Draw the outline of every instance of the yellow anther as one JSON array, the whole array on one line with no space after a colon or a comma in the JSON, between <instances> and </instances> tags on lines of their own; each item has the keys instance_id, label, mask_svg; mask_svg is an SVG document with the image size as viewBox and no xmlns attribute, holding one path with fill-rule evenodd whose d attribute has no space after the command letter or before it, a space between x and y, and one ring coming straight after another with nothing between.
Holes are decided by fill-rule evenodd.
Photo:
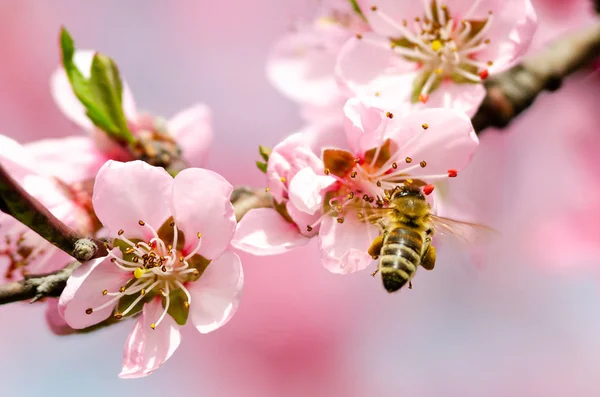
<instances>
[{"instance_id":1,"label":"yellow anther","mask_svg":"<svg viewBox=\"0 0 600 397\"><path fill-rule=\"evenodd\" d=\"M138 222L140 226L144 226L145 224L145 222L141 220L138 221Z\"/></svg>"},{"instance_id":2,"label":"yellow anther","mask_svg":"<svg viewBox=\"0 0 600 397\"><path fill-rule=\"evenodd\" d=\"M188 301L185 301L183 305L185 306L183 307L187 309L191 306L190 305Z\"/></svg>"},{"instance_id":3,"label":"yellow anther","mask_svg":"<svg viewBox=\"0 0 600 397\"><path fill-rule=\"evenodd\" d=\"M146 270L139 267L135 269L133 273L134 273L134 277L137 279L141 278L144 275L145 271Z\"/></svg>"},{"instance_id":4,"label":"yellow anther","mask_svg":"<svg viewBox=\"0 0 600 397\"><path fill-rule=\"evenodd\" d=\"M443 45L441 41L437 39L431 42L431 48L435 51L439 51L442 47Z\"/></svg>"},{"instance_id":5,"label":"yellow anther","mask_svg":"<svg viewBox=\"0 0 600 397\"><path fill-rule=\"evenodd\" d=\"M154 330L156 328L156 324L154 323L153 322L150 326L150 328Z\"/></svg>"},{"instance_id":6,"label":"yellow anther","mask_svg":"<svg viewBox=\"0 0 600 397\"><path fill-rule=\"evenodd\" d=\"M104 295L107 295L108 293L108 292L106 289L102 291L103 296Z\"/></svg>"}]
</instances>

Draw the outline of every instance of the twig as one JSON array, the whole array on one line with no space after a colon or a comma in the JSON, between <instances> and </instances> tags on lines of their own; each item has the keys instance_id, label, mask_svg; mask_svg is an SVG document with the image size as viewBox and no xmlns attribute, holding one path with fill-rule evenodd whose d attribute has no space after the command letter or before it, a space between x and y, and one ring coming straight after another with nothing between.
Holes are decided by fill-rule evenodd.
<instances>
[{"instance_id":1,"label":"twig","mask_svg":"<svg viewBox=\"0 0 600 397\"><path fill-rule=\"evenodd\" d=\"M13 302L31 299L31 303L45 297L59 297L66 285L67 280L79 263L75 262L60 270L48 274L28 276L23 280L0 285L0 305ZM250 209L269 206L271 202L271 196L262 189L252 189L248 187L236 187L232 193L231 200L235 210L236 217L239 221ZM5 196L0 196L0 208L4 208L1 199ZM61 223L63 227L69 229L65 225ZM41 205L36 201L37 205Z\"/></svg>"},{"instance_id":2,"label":"twig","mask_svg":"<svg viewBox=\"0 0 600 397\"><path fill-rule=\"evenodd\" d=\"M33 230L42 237L79 261L83 261L108 255L107 249L102 241L84 236L71 229L58 219L38 201L23 189L8 173L0 164L0 210L12 216Z\"/></svg>"},{"instance_id":3,"label":"twig","mask_svg":"<svg viewBox=\"0 0 600 397\"><path fill-rule=\"evenodd\" d=\"M8 283L0 286L0 304L2 304L31 299L30 304L45 297L58 297L66 285L67 280L71 275L74 269L79 266L79 262L74 262L62 269L52 273L40 275L27 275L24 280Z\"/></svg>"},{"instance_id":4,"label":"twig","mask_svg":"<svg viewBox=\"0 0 600 397\"><path fill-rule=\"evenodd\" d=\"M591 26L559 39L542 51L526 58L522 63L486 81L487 95L481 107L472 119L476 131L480 132L489 127L505 127L515 118L532 104L538 95L544 91L554 91L558 89L566 77L585 66L596 58L600 56L600 21Z\"/></svg>"}]
</instances>

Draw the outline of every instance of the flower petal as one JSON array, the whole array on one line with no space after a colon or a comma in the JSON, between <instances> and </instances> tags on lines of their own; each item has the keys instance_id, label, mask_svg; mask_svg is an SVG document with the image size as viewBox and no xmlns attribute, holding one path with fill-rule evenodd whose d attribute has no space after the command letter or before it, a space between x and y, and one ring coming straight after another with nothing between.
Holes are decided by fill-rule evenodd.
<instances>
[{"instance_id":1,"label":"flower petal","mask_svg":"<svg viewBox=\"0 0 600 397\"><path fill-rule=\"evenodd\" d=\"M350 35L349 31L340 25L330 23L326 24L317 22L314 26L303 27L293 32L288 33L277 42L269 55L267 62L267 75L272 84L283 94L295 101L321 107L327 106L337 101L339 94L339 90L334 74L337 52L343 43Z\"/></svg>"},{"instance_id":2,"label":"flower petal","mask_svg":"<svg viewBox=\"0 0 600 397\"><path fill-rule=\"evenodd\" d=\"M428 175L446 175L449 169L459 171L468 165L479 143L470 120L464 113L449 109L425 109L416 112L401 121L402 128L389 133L390 137L396 141L399 148L398 152L401 157L411 157L414 162L410 165L403 166L411 176ZM418 165L422 161L426 162L425 168Z\"/></svg>"},{"instance_id":3,"label":"flower petal","mask_svg":"<svg viewBox=\"0 0 600 397\"><path fill-rule=\"evenodd\" d=\"M82 329L98 323L108 318L117 302L100 310L95 310L90 314L85 313L88 308L96 308L109 301L113 297L103 295L102 291L106 289L110 292L115 292L131 278L131 274L118 269L107 256L87 262L78 267L67 281L66 286L60 297L58 306L59 312L69 326L75 329ZM119 249L112 249L115 256L120 254Z\"/></svg>"},{"instance_id":4,"label":"flower petal","mask_svg":"<svg viewBox=\"0 0 600 397\"><path fill-rule=\"evenodd\" d=\"M56 335L67 335L75 333L77 331L70 327L66 322L60 315L58 309L58 299L52 298L48 298L45 312L45 316L46 322L51 331Z\"/></svg>"},{"instance_id":5,"label":"flower petal","mask_svg":"<svg viewBox=\"0 0 600 397\"><path fill-rule=\"evenodd\" d=\"M112 236L116 236L119 229L123 229L127 238L138 237L148 240L152 235L147 227L141 226L137 223L142 220L157 230L171 215L169 203L171 198L173 179L163 168L151 166L142 161L136 161L125 163L109 160L100 170L97 175L92 199L95 212L102 224L110 230Z\"/></svg>"},{"instance_id":6,"label":"flower petal","mask_svg":"<svg viewBox=\"0 0 600 397\"><path fill-rule=\"evenodd\" d=\"M416 63L408 61L396 53L391 47L389 40L385 37L373 33L365 32L360 39L355 37L349 39L340 51L336 66L336 74L343 84L354 93L363 95L372 96L377 92L389 86L391 80L402 74L414 72L417 67ZM410 91L410 86L404 90Z\"/></svg>"},{"instance_id":7,"label":"flower petal","mask_svg":"<svg viewBox=\"0 0 600 397\"><path fill-rule=\"evenodd\" d=\"M53 73L50 80L51 92L54 99L57 105L64 115L84 130L91 131L94 127L93 123L88 118L84 107L74 94L67 76L62 66L59 66ZM73 60L77 67L86 78L90 76L92 62L96 51L90 50L76 50ZM132 94L126 82L122 81L122 101L124 114L128 120L135 120L136 114L136 109Z\"/></svg>"},{"instance_id":8,"label":"flower petal","mask_svg":"<svg viewBox=\"0 0 600 397\"><path fill-rule=\"evenodd\" d=\"M306 245L310 240L302 235L299 230L298 226L285 220L281 214L271 208L251 209L241 220L238 225L234 236L231 245L236 248L254 255L272 255L281 254L300 246Z\"/></svg>"},{"instance_id":9,"label":"flower petal","mask_svg":"<svg viewBox=\"0 0 600 397\"><path fill-rule=\"evenodd\" d=\"M180 172L176 177L173 184L173 194L171 202L173 215L178 228L182 230L186 237L185 253L191 251L197 244L196 234L202 233L201 247L198 253L208 259L214 259L220 256L229 245L235 231L236 221L233 207L230 201L230 197L233 187L225 178L215 172L198 168L189 168Z\"/></svg>"},{"instance_id":10,"label":"flower petal","mask_svg":"<svg viewBox=\"0 0 600 397\"><path fill-rule=\"evenodd\" d=\"M4 135L0 135L0 163L12 177L19 181L26 175L31 174L37 174L37 165L34 156L23 146L16 141Z\"/></svg>"},{"instance_id":11,"label":"flower petal","mask_svg":"<svg viewBox=\"0 0 600 397\"><path fill-rule=\"evenodd\" d=\"M203 165L206 161L206 156L213 139L212 116L210 109L205 104L197 104L189 108L185 109L178 113L169 120L167 124L167 129L182 149L184 158L190 166L195 167Z\"/></svg>"},{"instance_id":12,"label":"flower petal","mask_svg":"<svg viewBox=\"0 0 600 397\"><path fill-rule=\"evenodd\" d=\"M458 84L451 82L443 84L431 93L426 106L428 108L444 108L457 110L466 113L470 118L476 113L484 99L486 94L486 90L483 84Z\"/></svg>"},{"instance_id":13,"label":"flower petal","mask_svg":"<svg viewBox=\"0 0 600 397\"><path fill-rule=\"evenodd\" d=\"M322 207L323 201L323 191L337 181L333 177L325 175L317 175L310 167L306 167L298 172L292 179L289 186L289 196L290 200L295 207L301 211L305 212L312 215Z\"/></svg>"},{"instance_id":14,"label":"flower petal","mask_svg":"<svg viewBox=\"0 0 600 397\"><path fill-rule=\"evenodd\" d=\"M322 221L319 236L321 252L321 260L324 267L333 273L347 274L363 270L369 266L373 260L367 251L372 241L379 233L376 226L358 220L358 218L352 215L348 215L340 225L334 217L327 217Z\"/></svg>"},{"instance_id":15,"label":"flower petal","mask_svg":"<svg viewBox=\"0 0 600 397\"><path fill-rule=\"evenodd\" d=\"M214 331L227 323L236 312L241 295L244 279L243 271L239 257L231 252L226 252L217 259L211 262L198 281L194 282L189 289L191 295L190 312L191 320L200 333L207 333Z\"/></svg>"},{"instance_id":16,"label":"flower petal","mask_svg":"<svg viewBox=\"0 0 600 397\"><path fill-rule=\"evenodd\" d=\"M44 139L32 142L24 145L25 149L34 156L40 172L47 176L59 177L61 181L71 184L72 183L79 182L94 178L101 167L106 162L107 158L97 147L91 138L84 136L70 136L72 137ZM70 153L66 157L65 153Z\"/></svg>"},{"instance_id":17,"label":"flower petal","mask_svg":"<svg viewBox=\"0 0 600 397\"><path fill-rule=\"evenodd\" d=\"M174 320L170 315L166 315L159 325L154 329L151 328L151 324L155 323L162 314L163 310L160 298L156 298L144 305L142 314L137 321L126 342L123 355L122 370L118 377L127 379L143 377L149 375L167 360L170 358L179 345L181 340L181 336L178 324Z\"/></svg>"}]
</instances>

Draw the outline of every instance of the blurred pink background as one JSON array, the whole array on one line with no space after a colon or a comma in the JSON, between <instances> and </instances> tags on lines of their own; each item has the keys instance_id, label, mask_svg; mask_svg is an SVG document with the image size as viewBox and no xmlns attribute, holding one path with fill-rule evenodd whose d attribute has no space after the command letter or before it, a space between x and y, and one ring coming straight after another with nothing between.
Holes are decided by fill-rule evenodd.
<instances>
[{"instance_id":1,"label":"blurred pink background","mask_svg":"<svg viewBox=\"0 0 600 397\"><path fill-rule=\"evenodd\" d=\"M595 158L600 146L598 104L600 74L587 71L575 76L559 93L542 96L531 111L503 132L486 131L472 167L457 182L482 219L502 232L502 241L490 251L481 270L464 263L468 257L457 247L443 246L434 272L419 271L412 290L389 296L367 272L346 276L332 275L320 266L315 245L279 257L255 258L242 254L246 276L244 296L239 312L225 328L205 336L187 328L181 347L164 366L148 378L131 381L119 380L121 354L131 321L92 334L60 337L51 334L44 322L44 305L16 304L0 307L0 385L2 396L105 396L109 395L246 396L587 396L600 396L600 296L598 286L600 226L600 165ZM80 133L60 114L49 93L48 80L59 59L57 40L60 25L67 25L79 48L93 48L112 56L129 82L139 107L167 117L195 102L204 102L214 110L215 142L208 165L235 184L264 185L264 177L253 167L259 144L271 145L303 125L296 105L278 94L265 77L265 61L270 47L295 20L312 17L317 0L189 1L174 2L142 0L90 2L60 0L0 2L3 63L0 67L0 132L25 143L38 138ZM590 22L590 1L534 1L542 20L535 48L557 35Z\"/></svg>"}]
</instances>

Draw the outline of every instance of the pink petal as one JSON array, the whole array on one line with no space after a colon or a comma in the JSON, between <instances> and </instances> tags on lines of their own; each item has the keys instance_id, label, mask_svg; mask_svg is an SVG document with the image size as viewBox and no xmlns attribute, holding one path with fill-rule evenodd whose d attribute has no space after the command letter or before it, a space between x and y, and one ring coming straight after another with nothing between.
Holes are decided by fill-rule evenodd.
<instances>
[{"instance_id":1,"label":"pink petal","mask_svg":"<svg viewBox=\"0 0 600 397\"><path fill-rule=\"evenodd\" d=\"M400 157L410 157L414 160L411 166L402 165L406 168L410 167L409 174L413 176L426 175L447 175L448 170L455 170L459 171L468 165L478 145L478 139L473 129L470 119L464 113L449 109L425 109L416 112L401 121L402 128L390 133L390 137L396 141L399 147L398 152ZM426 161L426 167L422 168L418 165L422 161ZM427 125L427 129L423 129L423 125Z\"/></svg>"},{"instance_id":2,"label":"pink petal","mask_svg":"<svg viewBox=\"0 0 600 397\"><path fill-rule=\"evenodd\" d=\"M423 2L419 0L415 1L411 0L407 1L391 0L358 0L358 3L363 11L372 29L379 34L386 37L402 37L401 30L397 27L405 20L410 21L417 17L423 18L425 11ZM376 10L372 10L372 6L376 6Z\"/></svg>"},{"instance_id":3,"label":"pink petal","mask_svg":"<svg viewBox=\"0 0 600 397\"><path fill-rule=\"evenodd\" d=\"M190 310L191 321L200 333L209 333L225 325L236 312L241 296L244 279L243 271L239 257L231 252L226 252L217 259L211 262L198 281L191 284L189 291L191 295Z\"/></svg>"},{"instance_id":4,"label":"pink petal","mask_svg":"<svg viewBox=\"0 0 600 397\"><path fill-rule=\"evenodd\" d=\"M377 237L379 233L376 226L360 221L354 215L347 215L342 224L338 223L335 217L327 217L322 221L319 236L321 252L321 259L323 266L333 273L347 274L363 270L369 266L373 260L367 251L373 239Z\"/></svg>"},{"instance_id":5,"label":"pink petal","mask_svg":"<svg viewBox=\"0 0 600 397\"><path fill-rule=\"evenodd\" d=\"M167 129L182 149L184 158L190 166L195 167L203 165L206 161L206 156L213 139L212 116L210 109L205 104L197 104L178 113L169 120L167 125Z\"/></svg>"},{"instance_id":6,"label":"pink petal","mask_svg":"<svg viewBox=\"0 0 600 397\"><path fill-rule=\"evenodd\" d=\"M354 93L371 96L385 88L399 75L415 71L417 67L416 63L408 61L399 55L391 48L389 40L385 37L373 33L365 32L360 39L354 37L349 39L340 51L336 66L336 74L343 84ZM406 91L411 89L407 86Z\"/></svg>"},{"instance_id":7,"label":"pink petal","mask_svg":"<svg viewBox=\"0 0 600 397\"><path fill-rule=\"evenodd\" d=\"M494 61L494 65L488 69L491 74L498 73L507 69L515 64L528 49L537 27L537 17L530 0L481 0L475 7L471 8L466 18L481 19L487 18L489 10L493 12L493 20L490 29L485 36L491 40L490 46L477 54L477 58L483 62Z\"/></svg>"},{"instance_id":8,"label":"pink petal","mask_svg":"<svg viewBox=\"0 0 600 397\"><path fill-rule=\"evenodd\" d=\"M208 259L214 259L220 256L229 245L235 231L236 223L234 210L229 198L234 187L227 180L215 172L198 168L189 168L179 173L176 177L173 184L173 194L171 202L173 215L178 228L182 230L186 237L186 245L184 253L191 251L197 244L197 234L202 233L201 247L198 253Z\"/></svg>"},{"instance_id":9,"label":"pink petal","mask_svg":"<svg viewBox=\"0 0 600 397\"><path fill-rule=\"evenodd\" d=\"M58 299L52 298L48 298L45 312L45 316L46 322L51 331L56 335L67 335L75 333L76 331L68 325L64 319L60 315L58 309Z\"/></svg>"},{"instance_id":10,"label":"pink petal","mask_svg":"<svg viewBox=\"0 0 600 397\"><path fill-rule=\"evenodd\" d=\"M137 378L146 376L150 374L171 357L179 345L181 340L181 336L178 324L173 319L170 315L166 315L157 327L153 330L150 325L157 322L163 311L162 303L160 298L156 298L144 305L142 314L137 321L126 342L123 355L122 370L118 377L126 379Z\"/></svg>"},{"instance_id":11,"label":"pink petal","mask_svg":"<svg viewBox=\"0 0 600 397\"><path fill-rule=\"evenodd\" d=\"M86 136L72 136L63 138L47 139L32 142L24 145L27 151L34 156L40 172L48 176L59 177L62 181L70 184L83 181L94 178L99 170L108 158L103 153L99 151L92 139ZM65 153L70 153L66 157Z\"/></svg>"},{"instance_id":12,"label":"pink petal","mask_svg":"<svg viewBox=\"0 0 600 397\"><path fill-rule=\"evenodd\" d=\"M425 107L430 108L445 108L452 109L466 113L470 118L476 113L484 99L486 94L486 90L483 84L457 84L452 82L448 82L443 84L431 93Z\"/></svg>"},{"instance_id":13,"label":"pink petal","mask_svg":"<svg viewBox=\"0 0 600 397\"><path fill-rule=\"evenodd\" d=\"M56 103L64 115L84 130L91 131L94 127L93 123L88 119L85 113L85 109L74 94L64 69L61 64L53 73L50 80L51 92ZM89 78L92 62L95 52L92 50L77 50L74 56L74 62L85 77ZM135 120L136 114L136 109L132 94L127 84L121 75L123 88L122 98L123 108L125 115L128 120Z\"/></svg>"},{"instance_id":14,"label":"pink petal","mask_svg":"<svg viewBox=\"0 0 600 397\"><path fill-rule=\"evenodd\" d=\"M145 239L150 239L152 235L149 228L138 224L141 219L156 230L171 216L169 205L171 198L173 179L163 168L151 166L142 161L136 161L125 163L109 160L99 171L97 175L92 199L95 212L102 224L109 229L114 237L121 228L125 231L125 236L129 238L138 237Z\"/></svg>"},{"instance_id":15,"label":"pink petal","mask_svg":"<svg viewBox=\"0 0 600 397\"><path fill-rule=\"evenodd\" d=\"M75 329L82 329L98 323L108 318L117 302L103 309L95 310L90 314L85 313L88 308L96 308L109 301L113 298L102 293L105 289L111 292L117 292L131 278L131 274L118 269L107 257L95 259L85 263L76 269L68 280L66 286L59 299L58 310L69 326ZM112 249L114 254L119 255L119 249Z\"/></svg>"},{"instance_id":16,"label":"pink petal","mask_svg":"<svg viewBox=\"0 0 600 397\"><path fill-rule=\"evenodd\" d=\"M308 238L303 236L300 232L298 226L285 220L278 212L271 208L251 209L241 220L238 225L234 236L231 242L232 246L243 251L248 252L254 255L274 255L284 253L297 247L305 245L309 242Z\"/></svg>"},{"instance_id":17,"label":"pink petal","mask_svg":"<svg viewBox=\"0 0 600 397\"><path fill-rule=\"evenodd\" d=\"M337 101L339 90L334 74L334 70L338 51L342 44L350 35L349 31L336 24L323 24L315 23L315 26L304 27L299 30L287 34L277 42L269 55L267 62L267 75L272 84L283 94L295 101L321 107L326 106Z\"/></svg>"},{"instance_id":18,"label":"pink petal","mask_svg":"<svg viewBox=\"0 0 600 397\"><path fill-rule=\"evenodd\" d=\"M14 179L20 180L30 173L37 174L37 165L34 156L24 147L14 140L4 135L0 135L0 163Z\"/></svg>"},{"instance_id":19,"label":"pink petal","mask_svg":"<svg viewBox=\"0 0 600 397\"><path fill-rule=\"evenodd\" d=\"M333 177L324 175L317 175L310 167L306 167L297 173L290 182L289 189L289 196L290 200L295 207L301 211L305 212L312 215L322 207L323 201L324 190L337 181Z\"/></svg>"}]
</instances>

